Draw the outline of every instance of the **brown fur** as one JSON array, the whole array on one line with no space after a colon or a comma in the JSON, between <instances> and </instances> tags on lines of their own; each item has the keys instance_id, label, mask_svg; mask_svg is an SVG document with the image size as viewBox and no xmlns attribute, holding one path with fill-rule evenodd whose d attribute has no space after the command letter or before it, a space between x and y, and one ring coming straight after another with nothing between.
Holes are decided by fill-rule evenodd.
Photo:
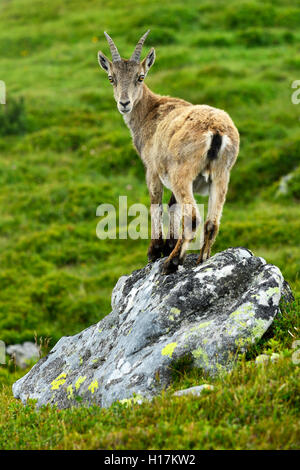
<instances>
[{"instance_id":1,"label":"brown fur","mask_svg":"<svg viewBox=\"0 0 300 470\"><path fill-rule=\"evenodd\" d=\"M232 120L225 111L205 105L194 105L184 100L155 94L144 84L137 81L140 74L146 75L153 62L154 50L152 49L142 63L134 63L124 60L112 63L101 53L101 60L100 64L103 68L103 60L107 60L108 73L114 76L114 93L118 106L131 133L134 145L146 168L146 179L150 195L151 205L157 205L157 210L151 210L152 230L152 240L148 252L149 260L155 260L168 250L168 245L174 248L165 263L165 273L173 272L183 260L188 244L193 238L200 220L192 189L209 189L208 211L204 231L204 240L198 262L203 262L210 256L211 248L217 235L228 186L230 171L236 160L239 149L239 134ZM170 239L173 243L163 246L161 225L163 184L172 190L174 200L180 204L187 229L174 246L174 226L170 228ZM222 139L221 149L213 160L206 158L214 135L218 133ZM127 113L120 103L129 102ZM192 206L192 211L187 211L187 205Z\"/></svg>"}]
</instances>

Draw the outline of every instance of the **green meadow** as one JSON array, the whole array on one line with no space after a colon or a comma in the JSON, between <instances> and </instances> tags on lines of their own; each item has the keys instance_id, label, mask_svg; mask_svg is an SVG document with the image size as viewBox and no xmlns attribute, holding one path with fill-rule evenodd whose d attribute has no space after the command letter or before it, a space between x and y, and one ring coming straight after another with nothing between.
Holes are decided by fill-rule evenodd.
<instances>
[{"instance_id":1,"label":"green meadow","mask_svg":"<svg viewBox=\"0 0 300 470\"><path fill-rule=\"evenodd\" d=\"M234 371L226 376L212 379L183 365L174 369L174 384L152 402L128 407L118 403L106 410L94 407L63 410L47 407L37 412L30 401L26 407L12 397L11 384L24 373L10 362L0 367L0 449L296 449L300 447L299 414L299 367L293 359L293 342L300 338L300 105L292 103L293 82L300 79L300 7L298 1L218 0L153 1L81 0L2 0L0 4L0 79L6 83L7 105L0 105L0 338L6 345L35 340L44 346L44 353L64 335L71 335L98 321L110 312L110 294L119 277L145 265L148 240L98 239L96 208L103 203L113 204L117 209L120 194L128 197L128 206L135 203L150 205L143 166L133 147L129 132L117 110L110 83L96 61L99 48L109 57L109 48L102 31L107 31L114 39L122 56L129 58L141 34L151 28L143 53L155 46L157 59L146 80L148 86L157 93L180 97L195 104L204 103L227 110L240 131L241 145L239 157L233 169L219 234L213 249L213 254L232 246L244 246L278 266L293 290L295 302L283 306L269 333L245 355L241 357ZM215 388L197 398L171 396L175 389L211 382ZM267 366L257 366L254 361L257 354L280 353L280 360ZM207 198L197 197L198 202L207 205ZM165 190L164 201L171 194Z\"/></svg>"}]
</instances>

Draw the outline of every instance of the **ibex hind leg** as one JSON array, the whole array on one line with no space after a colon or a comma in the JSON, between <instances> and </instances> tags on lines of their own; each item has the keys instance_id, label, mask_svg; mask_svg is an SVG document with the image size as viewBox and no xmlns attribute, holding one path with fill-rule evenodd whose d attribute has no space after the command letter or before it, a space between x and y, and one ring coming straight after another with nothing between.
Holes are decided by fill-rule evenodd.
<instances>
[{"instance_id":1,"label":"ibex hind leg","mask_svg":"<svg viewBox=\"0 0 300 470\"><path fill-rule=\"evenodd\" d=\"M202 247L200 251L200 255L197 261L197 264L201 263L205 261L210 257L211 251L212 246L215 240L218 233L220 221L224 204L226 197L228 187L229 177L229 172L224 172L221 176L213 177L210 186L209 194L208 211L206 221L204 227L204 238Z\"/></svg>"},{"instance_id":2,"label":"ibex hind leg","mask_svg":"<svg viewBox=\"0 0 300 470\"><path fill-rule=\"evenodd\" d=\"M188 245L193 238L200 220L197 207L193 196L192 187L192 182L184 187L172 185L173 191L176 199L180 205L182 217L182 235L178 239L174 248L165 262L163 267L163 271L166 275L177 271L179 265L183 263Z\"/></svg>"}]
</instances>

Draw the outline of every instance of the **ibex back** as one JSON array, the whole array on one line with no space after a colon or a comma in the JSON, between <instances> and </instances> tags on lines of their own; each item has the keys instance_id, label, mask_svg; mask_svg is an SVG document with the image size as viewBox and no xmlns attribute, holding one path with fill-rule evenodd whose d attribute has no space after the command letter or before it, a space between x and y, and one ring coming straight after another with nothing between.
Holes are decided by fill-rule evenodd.
<instances>
[{"instance_id":1,"label":"ibex back","mask_svg":"<svg viewBox=\"0 0 300 470\"><path fill-rule=\"evenodd\" d=\"M142 46L149 32L147 31L138 42L130 60L122 59L110 35L105 33L112 55L112 62L100 50L98 56L99 64L107 72L109 80L113 84L114 95L118 108L131 132L134 145L146 168L146 179L151 201L151 241L148 251L148 261L154 261L162 256L168 256L163 268L166 274L176 271L179 264L183 263L185 253L189 243L194 237L200 218L193 193L209 194L208 210L204 228L204 236L198 264L209 258L212 246L217 235L228 186L230 171L236 160L239 149L239 134L229 115L224 111L205 105L194 105L181 99L155 94L145 85L144 80L155 59L155 50L152 48L144 60L140 61ZM162 225L162 205L163 185L172 191L169 207L171 223L167 239L163 240ZM183 217L183 229L180 235L178 228L178 210Z\"/></svg>"}]
</instances>

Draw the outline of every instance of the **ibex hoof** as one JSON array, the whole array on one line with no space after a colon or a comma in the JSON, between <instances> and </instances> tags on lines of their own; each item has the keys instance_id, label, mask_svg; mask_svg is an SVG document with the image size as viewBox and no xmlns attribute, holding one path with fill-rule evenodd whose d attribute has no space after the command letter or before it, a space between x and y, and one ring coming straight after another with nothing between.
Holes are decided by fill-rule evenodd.
<instances>
[{"instance_id":1,"label":"ibex hoof","mask_svg":"<svg viewBox=\"0 0 300 470\"><path fill-rule=\"evenodd\" d=\"M161 239L157 240L154 240L152 241L148 250L148 261L151 262L155 262L156 260L161 258L162 250L163 252L164 241Z\"/></svg>"},{"instance_id":2,"label":"ibex hoof","mask_svg":"<svg viewBox=\"0 0 300 470\"><path fill-rule=\"evenodd\" d=\"M197 260L196 263L196 265L202 264L203 262L202 256L200 255Z\"/></svg>"},{"instance_id":3,"label":"ibex hoof","mask_svg":"<svg viewBox=\"0 0 300 470\"><path fill-rule=\"evenodd\" d=\"M179 257L175 257L165 261L164 265L163 263L162 273L166 275L176 272L180 263Z\"/></svg>"},{"instance_id":4,"label":"ibex hoof","mask_svg":"<svg viewBox=\"0 0 300 470\"><path fill-rule=\"evenodd\" d=\"M163 256L169 256L174 249L176 245L177 241L176 239L166 239L163 248Z\"/></svg>"},{"instance_id":5,"label":"ibex hoof","mask_svg":"<svg viewBox=\"0 0 300 470\"><path fill-rule=\"evenodd\" d=\"M203 254L200 254L200 255L197 260L196 262L196 266L197 265L204 263L207 260L209 259L210 255L207 253Z\"/></svg>"},{"instance_id":6,"label":"ibex hoof","mask_svg":"<svg viewBox=\"0 0 300 470\"><path fill-rule=\"evenodd\" d=\"M154 253L149 254L148 252L148 261L149 263L153 263L157 260L161 258L161 253L157 254L159 253L154 254Z\"/></svg>"}]
</instances>

